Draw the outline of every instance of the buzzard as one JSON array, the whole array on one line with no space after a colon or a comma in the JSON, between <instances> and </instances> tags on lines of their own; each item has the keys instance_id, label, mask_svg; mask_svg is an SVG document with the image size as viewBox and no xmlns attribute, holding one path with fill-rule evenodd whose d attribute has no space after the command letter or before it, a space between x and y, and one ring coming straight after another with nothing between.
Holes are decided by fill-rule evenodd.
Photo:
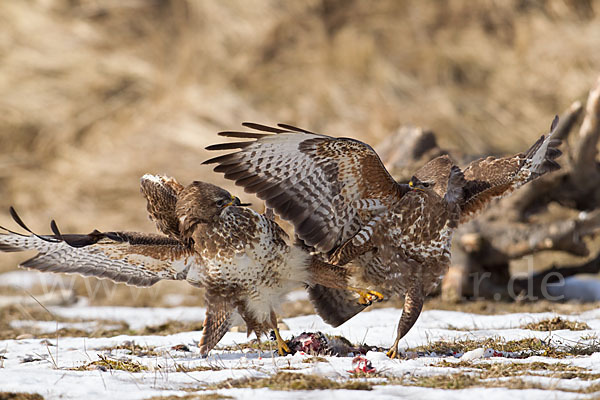
<instances>
[{"instance_id":1,"label":"buzzard","mask_svg":"<svg viewBox=\"0 0 600 400\"><path fill-rule=\"evenodd\" d=\"M286 233L272 220L246 207L226 190L211 184L197 181L185 187L172 178L161 176L145 175L141 180L141 190L147 200L147 210L162 235L133 232L100 232L95 230L89 234L61 234L55 222L50 223L54 235L37 235L30 231L11 207L11 213L16 222L31 234L25 235L2 228L7 232L0 235L0 250L10 252L34 249L40 252L37 256L23 263L22 267L43 271L72 273L109 279L137 286L150 286L162 279L185 280L194 286L205 288L205 298L207 307L200 347L201 354L206 355L218 342L229 329L233 312L236 308L247 324L249 333L254 331L258 338L270 328L274 330L280 355L290 351L279 334L275 309L283 300L285 295L300 284L317 285L359 291L363 304L382 298L379 293L347 287L347 271L343 268L324 263L298 246L288 246Z\"/></svg>"},{"instance_id":2,"label":"buzzard","mask_svg":"<svg viewBox=\"0 0 600 400\"><path fill-rule=\"evenodd\" d=\"M388 296L396 294L404 296L404 305L394 342L388 353L390 357L396 357L398 342L414 324L420 314L425 296L437 287L450 262L450 245L453 232L459 224L472 218L493 199L503 196L541 175L560 168L554 160L562 153L556 148L560 142L551 138L558 121L555 117L548 138L543 136L526 152L503 158L489 157L474 161L462 171L446 156L435 158L418 170L408 184L397 183L390 175L373 149L365 143L349 138L334 138L284 124L273 127L252 123L243 123L253 132L221 131L220 136L254 140L225 143L209 146L208 150L238 150L231 153L208 159L204 164L217 164L214 170L260 198L281 217L294 225L297 238L326 261L342 266L350 262L353 269L352 276L364 285L375 288ZM354 301L351 293L316 285L309 289L310 297L318 312L327 323L338 326L366 307Z\"/></svg>"}]
</instances>

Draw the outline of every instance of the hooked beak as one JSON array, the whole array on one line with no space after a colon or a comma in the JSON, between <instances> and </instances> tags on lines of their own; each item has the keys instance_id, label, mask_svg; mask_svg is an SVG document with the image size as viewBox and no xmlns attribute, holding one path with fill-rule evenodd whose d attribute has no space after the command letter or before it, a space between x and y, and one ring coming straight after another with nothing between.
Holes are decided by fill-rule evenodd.
<instances>
[{"instance_id":1,"label":"hooked beak","mask_svg":"<svg viewBox=\"0 0 600 400\"><path fill-rule=\"evenodd\" d=\"M410 189L414 190L425 191L421 188L415 187L413 180L411 179L408 183L408 184L410 188Z\"/></svg>"},{"instance_id":2,"label":"hooked beak","mask_svg":"<svg viewBox=\"0 0 600 400\"><path fill-rule=\"evenodd\" d=\"M232 200L223 207L226 208L224 207L235 206L249 206L252 204L250 203L241 203L240 199L238 197L234 196L232 196Z\"/></svg>"}]
</instances>

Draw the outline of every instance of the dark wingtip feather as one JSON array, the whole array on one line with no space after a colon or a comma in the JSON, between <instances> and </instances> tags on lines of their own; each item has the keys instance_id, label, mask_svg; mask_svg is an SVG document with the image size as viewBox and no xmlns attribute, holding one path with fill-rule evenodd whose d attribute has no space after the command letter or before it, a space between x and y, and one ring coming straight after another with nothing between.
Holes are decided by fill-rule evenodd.
<instances>
[{"instance_id":1,"label":"dark wingtip feather","mask_svg":"<svg viewBox=\"0 0 600 400\"><path fill-rule=\"evenodd\" d=\"M268 134L252 132L230 131L221 131L223 132L218 132L218 135L223 137L240 138L255 139L259 139L263 137L269 136Z\"/></svg>"},{"instance_id":2,"label":"dark wingtip feather","mask_svg":"<svg viewBox=\"0 0 600 400\"><path fill-rule=\"evenodd\" d=\"M549 142L549 147L553 147L555 148L561 145L562 144L562 140L560 139L551 138Z\"/></svg>"},{"instance_id":3,"label":"dark wingtip feather","mask_svg":"<svg viewBox=\"0 0 600 400\"><path fill-rule=\"evenodd\" d=\"M292 131L310 134L316 134L316 133L297 127L292 125L281 123L280 123L276 125L287 130Z\"/></svg>"},{"instance_id":4,"label":"dark wingtip feather","mask_svg":"<svg viewBox=\"0 0 600 400\"><path fill-rule=\"evenodd\" d=\"M10 206L9 211L14 221L25 230L41 240L48 242L57 242L60 240L56 240L51 238L38 235L29 228L27 226L22 220L14 208L15 207Z\"/></svg>"},{"instance_id":5,"label":"dark wingtip feather","mask_svg":"<svg viewBox=\"0 0 600 400\"><path fill-rule=\"evenodd\" d=\"M552 160L559 157L561 154L562 156L562 151L554 147L549 147L546 154L546 158Z\"/></svg>"},{"instance_id":6,"label":"dark wingtip feather","mask_svg":"<svg viewBox=\"0 0 600 400\"><path fill-rule=\"evenodd\" d=\"M537 151L540 148L543 143L545 139L545 136L543 135L526 151L525 156L525 158L531 158Z\"/></svg>"},{"instance_id":7,"label":"dark wingtip feather","mask_svg":"<svg viewBox=\"0 0 600 400\"><path fill-rule=\"evenodd\" d=\"M243 121L242 126L250 128L255 130L274 133L284 133L287 131L286 130L268 126L256 123L248 122L244 122Z\"/></svg>"},{"instance_id":8,"label":"dark wingtip feather","mask_svg":"<svg viewBox=\"0 0 600 400\"><path fill-rule=\"evenodd\" d=\"M229 163L227 162L231 162L231 163L235 161L235 153L231 154L227 154L211 158L202 162L201 164L204 165L213 164L218 163L224 165Z\"/></svg>"},{"instance_id":9,"label":"dark wingtip feather","mask_svg":"<svg viewBox=\"0 0 600 400\"><path fill-rule=\"evenodd\" d=\"M555 171L560 169L561 168L559 164L556 162L552 160L546 160L543 165L543 167L544 173L549 172Z\"/></svg>"},{"instance_id":10,"label":"dark wingtip feather","mask_svg":"<svg viewBox=\"0 0 600 400\"><path fill-rule=\"evenodd\" d=\"M9 233L10 234L21 236L26 237L24 236L29 236L15 231L14 231L3 226L0 226L0 230L3 230Z\"/></svg>"},{"instance_id":11,"label":"dark wingtip feather","mask_svg":"<svg viewBox=\"0 0 600 400\"><path fill-rule=\"evenodd\" d=\"M56 220L51 220L50 226L52 231L58 238L62 238L62 235L55 221Z\"/></svg>"},{"instance_id":12,"label":"dark wingtip feather","mask_svg":"<svg viewBox=\"0 0 600 400\"><path fill-rule=\"evenodd\" d=\"M13 206L10 206L9 211L11 216L16 223L22 228L28 232L32 234L35 234L32 230L28 228L26 224L25 224L17 213Z\"/></svg>"},{"instance_id":13,"label":"dark wingtip feather","mask_svg":"<svg viewBox=\"0 0 600 400\"><path fill-rule=\"evenodd\" d=\"M550 131L550 133L554 132L556 129L558 125L559 121L559 116L557 115L556 114L551 124Z\"/></svg>"},{"instance_id":14,"label":"dark wingtip feather","mask_svg":"<svg viewBox=\"0 0 600 400\"><path fill-rule=\"evenodd\" d=\"M212 151L219 150L223 150L242 149L252 144L254 142L250 142L248 141L246 142L239 142L223 143L211 145L210 145L204 148L207 150Z\"/></svg>"}]
</instances>

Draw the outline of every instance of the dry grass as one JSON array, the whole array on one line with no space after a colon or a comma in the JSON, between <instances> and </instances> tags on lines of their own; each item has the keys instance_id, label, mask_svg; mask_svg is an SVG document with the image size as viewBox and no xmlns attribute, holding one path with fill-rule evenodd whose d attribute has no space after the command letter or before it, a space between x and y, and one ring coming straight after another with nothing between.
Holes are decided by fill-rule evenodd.
<instances>
[{"instance_id":1,"label":"dry grass","mask_svg":"<svg viewBox=\"0 0 600 400\"><path fill-rule=\"evenodd\" d=\"M572 379L577 378L583 380L593 380L600 379L600 374L592 372L588 369L562 363L526 362L519 363L517 362L504 363L494 362L471 362L467 361L451 362L444 360L434 366L449 368L464 368L477 371L479 379L485 379L520 376L526 375L531 376L544 376L559 379Z\"/></svg>"},{"instance_id":2,"label":"dry grass","mask_svg":"<svg viewBox=\"0 0 600 400\"><path fill-rule=\"evenodd\" d=\"M216 385L217 388L262 388L266 387L272 390L312 390L335 389L362 390L372 390L372 385L366 382L349 380L343 381L336 381L320 376L308 374L287 372L280 372L272 376L265 378L256 378L230 379Z\"/></svg>"},{"instance_id":3,"label":"dry grass","mask_svg":"<svg viewBox=\"0 0 600 400\"><path fill-rule=\"evenodd\" d=\"M73 368L73 370L84 371L96 369L100 369L102 371L115 370L119 370L134 373L148 370L148 367L142 365L137 362L130 360L117 360L101 354L98 354L100 360L94 361L76 368Z\"/></svg>"},{"instance_id":4,"label":"dry grass","mask_svg":"<svg viewBox=\"0 0 600 400\"><path fill-rule=\"evenodd\" d=\"M591 329L587 323L583 322L572 321L566 320L560 317L554 317L554 318L546 320L541 321L536 323L530 323L523 326L523 329L526 329L540 331L573 330L571 331L589 330Z\"/></svg>"},{"instance_id":5,"label":"dry grass","mask_svg":"<svg viewBox=\"0 0 600 400\"><path fill-rule=\"evenodd\" d=\"M44 400L44 397L36 393L18 393L4 392L0 392L0 400Z\"/></svg>"},{"instance_id":6,"label":"dry grass","mask_svg":"<svg viewBox=\"0 0 600 400\"><path fill-rule=\"evenodd\" d=\"M10 325L10 321L17 320L48 321L69 322L84 322L85 320L77 318L65 318L54 315L45 310L40 307L25 307L18 305L0 308L0 340L22 337L48 338L63 337L75 337L79 336L88 337L111 337L119 335L169 335L180 332L202 331L202 322L187 322L171 321L158 325L147 326L142 329L136 330L130 329L126 323L117 321L112 321L94 320L99 328L91 331L72 328L62 328L51 332L43 333L37 332L29 327L14 327ZM132 344L133 348L128 349L137 352L150 350ZM104 326L112 327L116 325L119 327L105 329Z\"/></svg>"},{"instance_id":7,"label":"dry grass","mask_svg":"<svg viewBox=\"0 0 600 400\"><path fill-rule=\"evenodd\" d=\"M191 394L183 396L174 396L176 395L168 396L155 396L148 399L149 400L214 400L229 399L233 399L233 397L219 394L217 393L211 393L209 394Z\"/></svg>"},{"instance_id":8,"label":"dry grass","mask_svg":"<svg viewBox=\"0 0 600 400\"><path fill-rule=\"evenodd\" d=\"M568 344L558 343L553 343L550 339L546 340L542 340L537 338L527 338L519 340L507 341L497 337L492 337L483 339L469 339L449 341L442 340L411 348L407 348L406 353L413 352L428 354L434 353L438 355L452 355L469 351L481 348L490 348L496 351L511 353L511 358L527 358L533 356L540 356L556 358L562 358L586 355L590 355L596 352L600 351L600 344L597 340L593 340L589 343L572 343Z\"/></svg>"}]
</instances>

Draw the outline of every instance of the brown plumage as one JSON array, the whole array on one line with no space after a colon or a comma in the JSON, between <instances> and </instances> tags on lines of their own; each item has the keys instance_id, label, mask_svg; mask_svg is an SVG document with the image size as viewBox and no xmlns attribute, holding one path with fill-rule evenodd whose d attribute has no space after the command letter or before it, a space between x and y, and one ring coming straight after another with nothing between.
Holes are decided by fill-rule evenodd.
<instances>
[{"instance_id":1,"label":"brown plumage","mask_svg":"<svg viewBox=\"0 0 600 400\"><path fill-rule=\"evenodd\" d=\"M399 339L406 334L419 316L424 299L439 283L449 264L452 233L458 224L473 216L492 200L508 193L538 176L559 168L553 160L561 153L556 147L559 142L542 136L526 153L497 159L491 157L471 163L463 172L446 156L435 158L418 171L407 186L393 180L371 147L357 140L325 136L287 125L276 128L247 123L243 125L260 132L221 132L222 136L255 140L208 146L209 150L240 149L236 152L206 160L206 164L217 163L215 170L265 201L278 215L294 224L298 238L308 246L320 252L324 260L341 265L350 263L356 271L352 276L363 284L383 291L386 296L396 294L405 296L404 310L398 326L398 333L388 355L395 356ZM317 285L309 290L314 305L325 321L337 326L361 311L351 293ZM551 129L556 128L556 118Z\"/></svg>"},{"instance_id":2,"label":"brown plumage","mask_svg":"<svg viewBox=\"0 0 600 400\"><path fill-rule=\"evenodd\" d=\"M286 234L275 222L241 205L239 200L223 189L205 182L195 182L185 188L169 177L146 175L141 180L142 193L147 197L149 215L156 223L159 230L167 236L132 232L93 232L87 235L62 235L53 221L54 235L37 236L29 230L12 209L13 217L31 235L22 235L3 228L7 233L0 234L0 251L21 251L35 249L40 253L35 257L23 263L22 267L43 271L72 273L103 278L138 286L149 286L162 279L185 280L195 286L204 287L207 309L200 346L201 354L207 354L229 329L233 311L237 309L248 325L248 333L253 331L259 336L271 328L275 330L280 354L287 349L277 330L275 310L289 291L302 284L312 285L318 283L335 287L346 288L347 270L320 261L298 246L288 246Z\"/></svg>"}]
</instances>

